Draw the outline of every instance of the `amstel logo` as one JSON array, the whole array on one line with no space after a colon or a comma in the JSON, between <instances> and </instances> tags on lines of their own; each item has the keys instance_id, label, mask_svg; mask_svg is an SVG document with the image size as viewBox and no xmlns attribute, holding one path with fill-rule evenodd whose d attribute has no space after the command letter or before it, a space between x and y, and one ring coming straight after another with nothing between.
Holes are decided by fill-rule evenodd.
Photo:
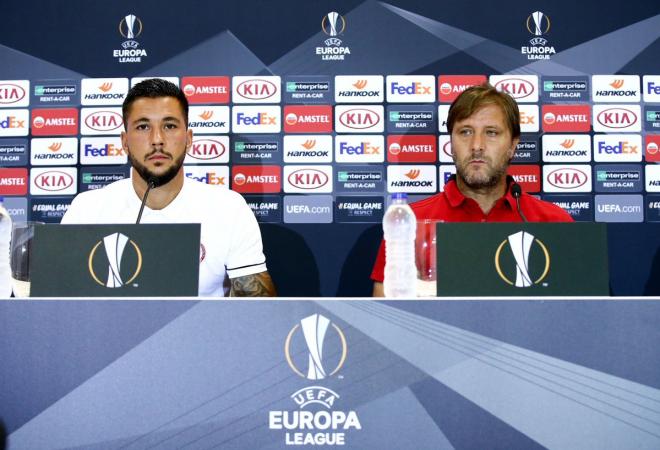
<instances>
[{"instance_id":1,"label":"amstel logo","mask_svg":"<svg viewBox=\"0 0 660 450\"><path fill-rule=\"evenodd\" d=\"M124 234L120 233L114 233L105 237L96 243L89 253L88 262L88 270L91 276L97 284L110 288L117 288L132 283L140 273L142 268L142 252L136 243ZM103 275L98 274L103 272L107 272L107 282L102 281ZM105 257L101 256L101 252L98 251L102 244L105 251ZM125 256L124 254L127 247L131 252ZM123 278L122 273L129 276Z\"/></svg>"},{"instance_id":2,"label":"amstel logo","mask_svg":"<svg viewBox=\"0 0 660 450\"><path fill-rule=\"evenodd\" d=\"M497 272L501 279L510 285L517 287L529 287L540 283L547 277L550 267L550 254L545 244L530 233L524 231L520 231L503 240L496 250L494 261ZM508 247L509 251L504 250Z\"/></svg>"},{"instance_id":3,"label":"amstel logo","mask_svg":"<svg viewBox=\"0 0 660 450\"><path fill-rule=\"evenodd\" d=\"M291 329L286 338L284 349L287 362L291 368L297 375L310 380L320 380L336 374L343 366L345 362L347 354L347 347L346 338L341 329L327 318L319 314L314 314L303 319ZM307 349L308 369L306 375L300 370L294 361L291 349L292 342L300 329L302 332ZM324 343L326 339L326 334L330 325L335 332L340 342L340 347L341 351L339 355L336 363L330 364L335 367L328 372L328 368L323 364L329 364L327 354L324 356Z\"/></svg>"}]
</instances>

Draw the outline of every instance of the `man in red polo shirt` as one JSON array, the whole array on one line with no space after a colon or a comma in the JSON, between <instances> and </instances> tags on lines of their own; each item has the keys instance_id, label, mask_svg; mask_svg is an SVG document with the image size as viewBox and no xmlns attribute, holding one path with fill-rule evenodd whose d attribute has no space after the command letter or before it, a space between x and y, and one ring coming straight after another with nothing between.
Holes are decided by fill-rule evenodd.
<instances>
[{"instance_id":1,"label":"man in red polo shirt","mask_svg":"<svg viewBox=\"0 0 660 450\"><path fill-rule=\"evenodd\" d=\"M446 184L443 192L410 205L419 221L425 219L450 222L522 222L524 217L528 222L572 222L571 216L558 206L538 199L525 193L520 194L520 213L516 204L515 190L520 188L506 172L513 157L520 135L519 109L514 99L489 85L485 84L468 88L450 106L446 125L451 136L452 157L456 167L456 175ZM374 281L373 296L384 296L383 284L385 260L384 242L382 241L371 276Z\"/></svg>"}]
</instances>

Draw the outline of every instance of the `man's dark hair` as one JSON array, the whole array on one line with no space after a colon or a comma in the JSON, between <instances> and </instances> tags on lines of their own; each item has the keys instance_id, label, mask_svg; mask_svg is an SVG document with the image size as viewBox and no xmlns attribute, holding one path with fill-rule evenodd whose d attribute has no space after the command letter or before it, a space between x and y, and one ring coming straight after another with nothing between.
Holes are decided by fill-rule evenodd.
<instances>
[{"instance_id":1,"label":"man's dark hair","mask_svg":"<svg viewBox=\"0 0 660 450\"><path fill-rule=\"evenodd\" d=\"M505 117L505 120L513 139L520 137L520 117L518 105L514 99L506 93L498 91L488 83L470 87L460 94L454 101L450 107L447 119L447 129L451 135L455 123L467 119L479 109L488 105L497 105L502 111Z\"/></svg>"},{"instance_id":2,"label":"man's dark hair","mask_svg":"<svg viewBox=\"0 0 660 450\"><path fill-rule=\"evenodd\" d=\"M172 97L177 99L181 107L185 122L186 129L188 124L188 115L189 105L186 97L182 90L174 84L165 80L157 78L152 78L140 82L131 88L127 94L122 106L122 112L125 130L127 126L127 119L132 105L138 98L149 98Z\"/></svg>"}]
</instances>

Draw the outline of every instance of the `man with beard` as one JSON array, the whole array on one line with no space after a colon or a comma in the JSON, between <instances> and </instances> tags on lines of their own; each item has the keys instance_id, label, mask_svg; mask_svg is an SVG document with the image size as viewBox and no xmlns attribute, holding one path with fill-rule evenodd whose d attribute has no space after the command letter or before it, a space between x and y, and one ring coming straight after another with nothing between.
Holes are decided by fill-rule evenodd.
<instances>
[{"instance_id":1,"label":"man with beard","mask_svg":"<svg viewBox=\"0 0 660 450\"><path fill-rule=\"evenodd\" d=\"M488 84L467 88L450 106L446 125L451 136L452 157L456 167L456 176L451 178L445 186L443 192L410 205L418 220L429 220L452 222L520 222L524 220L518 210L512 188L516 183L506 174L520 137L520 123L519 110L515 100L505 93L500 92ZM520 198L520 210L528 222L572 222L571 216L558 206L538 199L523 192ZM383 284L385 260L384 242L382 241L371 276L374 283L373 296L384 296Z\"/></svg>"},{"instance_id":2,"label":"man with beard","mask_svg":"<svg viewBox=\"0 0 660 450\"><path fill-rule=\"evenodd\" d=\"M140 223L201 223L199 290L199 296L275 296L275 289L266 267L259 227L252 212L241 195L227 189L198 182L184 176L183 163L187 151L192 145L192 130L188 128L188 103L184 93L175 85L162 79L148 79L137 84L128 92L122 107L124 130L121 134L122 150L127 153L131 166L131 178L112 183L102 189L85 192L76 197L62 220L63 224L135 223L137 216L142 213ZM143 212L140 207L145 194L148 198Z\"/></svg>"}]
</instances>

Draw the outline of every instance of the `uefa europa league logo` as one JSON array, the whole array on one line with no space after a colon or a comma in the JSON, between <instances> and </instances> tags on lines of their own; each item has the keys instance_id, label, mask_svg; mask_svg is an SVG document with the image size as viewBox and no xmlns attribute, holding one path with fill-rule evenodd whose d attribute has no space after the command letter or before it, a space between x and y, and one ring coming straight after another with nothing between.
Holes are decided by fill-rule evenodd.
<instances>
[{"instance_id":1,"label":"uefa europa league logo","mask_svg":"<svg viewBox=\"0 0 660 450\"><path fill-rule=\"evenodd\" d=\"M529 287L540 282L547 276L550 265L550 256L546 246L532 234L524 231L521 231L509 236L498 247L495 256L495 264L497 272L502 279L507 283L516 287ZM545 262L541 274L535 280L530 274L530 253L535 242L541 250ZM515 282L511 280L507 277L502 269L501 257L503 250L507 243L515 261Z\"/></svg>"},{"instance_id":2,"label":"uefa europa league logo","mask_svg":"<svg viewBox=\"0 0 660 450\"><path fill-rule=\"evenodd\" d=\"M104 237L102 241L97 242L90 252L88 260L88 268L91 275L97 284L110 288L117 288L123 286L132 282L141 271L142 263L142 254L137 244L122 233L115 233ZM135 250L135 269L125 282L122 280L121 271L121 264L125 249L130 242L131 248ZM102 282L100 278L96 273L94 267L94 262L98 248L102 244L105 251L106 261L108 273L106 283Z\"/></svg>"},{"instance_id":3,"label":"uefa europa league logo","mask_svg":"<svg viewBox=\"0 0 660 450\"><path fill-rule=\"evenodd\" d=\"M312 380L320 380L333 375L339 371L345 362L347 351L346 339L341 329L327 318L319 314L314 314L303 319L296 325L292 328L287 337L285 344L285 353L287 361L292 370L302 377ZM341 355L339 361L334 369L329 374L323 363L323 358L324 342L326 334L330 325L336 332L341 342ZM291 356L291 341L293 336L300 327L307 347L308 359L308 366L307 375L297 368Z\"/></svg>"}]
</instances>

